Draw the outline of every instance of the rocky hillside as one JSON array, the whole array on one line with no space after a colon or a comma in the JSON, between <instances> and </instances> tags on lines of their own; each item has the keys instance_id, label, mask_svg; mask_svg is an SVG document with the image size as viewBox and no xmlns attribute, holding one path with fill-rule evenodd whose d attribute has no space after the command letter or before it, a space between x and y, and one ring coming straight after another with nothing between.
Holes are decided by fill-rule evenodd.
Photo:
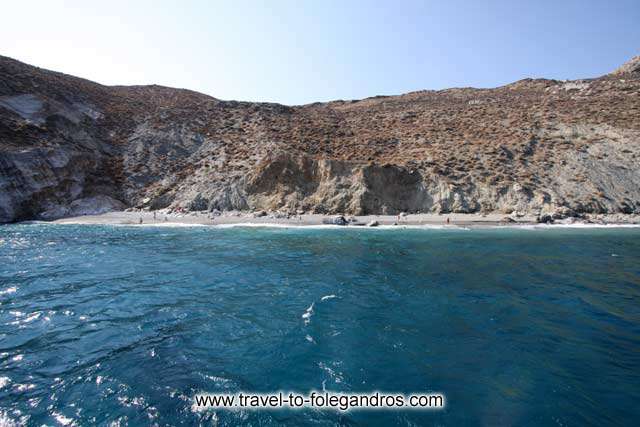
<instances>
[{"instance_id":1,"label":"rocky hillside","mask_svg":"<svg viewBox=\"0 0 640 427\"><path fill-rule=\"evenodd\" d=\"M106 86L0 57L0 222L39 218L46 219L134 207L156 209L174 206L192 210L271 210L361 214L409 212L520 212L532 214L578 215L582 213L640 213L640 58L635 58L611 74L597 78L572 81L527 79L494 89L459 88L290 107L278 104L223 101L193 91L156 86Z\"/></svg>"}]
</instances>

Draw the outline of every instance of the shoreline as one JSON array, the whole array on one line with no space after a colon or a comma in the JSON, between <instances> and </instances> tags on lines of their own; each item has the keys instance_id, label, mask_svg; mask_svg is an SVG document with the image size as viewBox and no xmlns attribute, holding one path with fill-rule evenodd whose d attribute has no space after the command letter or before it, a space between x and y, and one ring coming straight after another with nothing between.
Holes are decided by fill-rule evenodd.
<instances>
[{"instance_id":1,"label":"shoreline","mask_svg":"<svg viewBox=\"0 0 640 427\"><path fill-rule=\"evenodd\" d=\"M345 225L326 223L340 216L334 215L308 214L287 217L275 214L260 216L251 213L227 212L215 215L209 212L170 213L161 211L154 212L148 211L133 212L121 211L94 215L76 216L50 221L55 224L81 224L147 226L188 226L255 227L287 227L368 228L439 228L443 229L497 227L537 227L544 228L557 226L579 228L612 227L640 227L640 215L599 215L594 217L557 219L553 224L539 223L534 215L526 215L518 217L501 214L409 214L401 216L393 215L367 215L343 216L349 222ZM371 226L372 221L378 225Z\"/></svg>"}]
</instances>

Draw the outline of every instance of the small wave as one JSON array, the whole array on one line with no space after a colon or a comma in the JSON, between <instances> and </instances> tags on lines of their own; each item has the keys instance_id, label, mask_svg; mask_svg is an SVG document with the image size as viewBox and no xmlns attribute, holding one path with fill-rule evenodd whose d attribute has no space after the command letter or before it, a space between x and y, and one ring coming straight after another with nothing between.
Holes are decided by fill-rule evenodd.
<instances>
[{"instance_id":1,"label":"small wave","mask_svg":"<svg viewBox=\"0 0 640 427\"><path fill-rule=\"evenodd\" d=\"M0 291L0 295L2 295L14 293L16 292L18 288L15 286L14 286L1 290Z\"/></svg>"},{"instance_id":2,"label":"small wave","mask_svg":"<svg viewBox=\"0 0 640 427\"><path fill-rule=\"evenodd\" d=\"M121 396L117 398L118 402L123 406L128 407L144 407L146 406L146 402L143 396L139 397L138 397Z\"/></svg>"},{"instance_id":3,"label":"small wave","mask_svg":"<svg viewBox=\"0 0 640 427\"><path fill-rule=\"evenodd\" d=\"M310 322L310 320L313 314L314 308L314 304L316 303L312 303L307 309L303 315L301 316L304 321L305 325L309 324Z\"/></svg>"},{"instance_id":4,"label":"small wave","mask_svg":"<svg viewBox=\"0 0 640 427\"><path fill-rule=\"evenodd\" d=\"M16 391L21 392L22 392L34 389L36 388L36 385L34 384L15 384L14 387Z\"/></svg>"},{"instance_id":5,"label":"small wave","mask_svg":"<svg viewBox=\"0 0 640 427\"><path fill-rule=\"evenodd\" d=\"M328 366L324 363L319 361L318 365L322 370L326 372L333 381L338 384L344 382L344 378L342 373L335 370Z\"/></svg>"},{"instance_id":6,"label":"small wave","mask_svg":"<svg viewBox=\"0 0 640 427\"><path fill-rule=\"evenodd\" d=\"M228 384L232 382L232 380L230 379L217 376L213 375L202 374L200 375L207 379L212 381L217 384Z\"/></svg>"},{"instance_id":7,"label":"small wave","mask_svg":"<svg viewBox=\"0 0 640 427\"><path fill-rule=\"evenodd\" d=\"M172 227L176 228L185 227L208 227L216 224L210 224L190 223L168 222L160 222L162 223L133 224L137 226L148 227L167 227L172 228Z\"/></svg>"},{"instance_id":8,"label":"small wave","mask_svg":"<svg viewBox=\"0 0 640 427\"><path fill-rule=\"evenodd\" d=\"M439 230L443 229L450 230L470 230L470 228L456 225L441 225L433 224L411 225L380 225L375 227L347 225L346 226L330 224L302 224L288 223L284 224L280 223L253 223L248 222L244 223L210 224L216 228L270 228L293 229L312 229L325 230L330 229L353 230L397 230L412 229L421 230L430 229Z\"/></svg>"},{"instance_id":9,"label":"small wave","mask_svg":"<svg viewBox=\"0 0 640 427\"><path fill-rule=\"evenodd\" d=\"M29 323L30 323L36 320L40 317L42 313L40 312L35 312L24 318L24 313L16 312L21 314L15 314L17 320L9 323L12 325L23 325Z\"/></svg>"},{"instance_id":10,"label":"small wave","mask_svg":"<svg viewBox=\"0 0 640 427\"><path fill-rule=\"evenodd\" d=\"M0 377L0 389L1 389L7 386L11 381L12 380L8 377ZM2 425L1 423L0 426Z\"/></svg>"},{"instance_id":11,"label":"small wave","mask_svg":"<svg viewBox=\"0 0 640 427\"><path fill-rule=\"evenodd\" d=\"M24 325L32 322L36 320L40 317L42 313L40 312L33 312L35 313L31 313L28 317L24 317L24 313L16 314L15 313L16 319L8 324L13 325L18 326L21 328L25 327Z\"/></svg>"},{"instance_id":12,"label":"small wave","mask_svg":"<svg viewBox=\"0 0 640 427\"><path fill-rule=\"evenodd\" d=\"M11 418L7 412L5 411L0 411L0 426L3 427L17 427L21 425L23 424Z\"/></svg>"},{"instance_id":13,"label":"small wave","mask_svg":"<svg viewBox=\"0 0 640 427\"><path fill-rule=\"evenodd\" d=\"M72 426L76 425L73 419L66 416L58 412L52 412L51 415L60 425L65 426Z\"/></svg>"},{"instance_id":14,"label":"small wave","mask_svg":"<svg viewBox=\"0 0 640 427\"><path fill-rule=\"evenodd\" d=\"M640 224L605 224L583 223L575 223L571 224L520 224L498 225L487 225L485 226L479 225L473 228L507 229L536 230L569 229L596 229L635 228L640 228Z\"/></svg>"},{"instance_id":15,"label":"small wave","mask_svg":"<svg viewBox=\"0 0 640 427\"><path fill-rule=\"evenodd\" d=\"M239 227L246 228L277 228L288 229L292 228L299 229L332 229L347 228L347 227L336 225L318 224L314 225L298 224L293 224L289 223L285 224L279 223L229 223L225 224L213 224L214 227L219 228L235 228Z\"/></svg>"},{"instance_id":16,"label":"small wave","mask_svg":"<svg viewBox=\"0 0 640 427\"><path fill-rule=\"evenodd\" d=\"M315 302L313 302L306 310L301 316L304 321L305 325L309 324L314 313ZM331 299L336 298L336 295L332 294L328 295L326 295L322 297L321 297L320 301L322 302Z\"/></svg>"}]
</instances>

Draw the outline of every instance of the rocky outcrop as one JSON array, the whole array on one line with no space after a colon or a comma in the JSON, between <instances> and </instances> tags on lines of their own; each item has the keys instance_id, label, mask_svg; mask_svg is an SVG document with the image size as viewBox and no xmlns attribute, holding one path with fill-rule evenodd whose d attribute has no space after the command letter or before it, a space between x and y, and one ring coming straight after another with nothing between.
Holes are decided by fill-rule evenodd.
<instances>
[{"instance_id":1,"label":"rocky outcrop","mask_svg":"<svg viewBox=\"0 0 640 427\"><path fill-rule=\"evenodd\" d=\"M619 76L627 74L640 74L640 55L636 56L610 74L614 76Z\"/></svg>"},{"instance_id":2,"label":"rocky outcrop","mask_svg":"<svg viewBox=\"0 0 640 427\"><path fill-rule=\"evenodd\" d=\"M6 222L27 219L53 219L71 215L97 213L124 208L124 204L112 198L114 191L109 179L104 178L105 171L100 157L93 153L59 148L34 148L15 152L0 152L0 222ZM109 194L99 194L100 190Z\"/></svg>"},{"instance_id":3,"label":"rocky outcrop","mask_svg":"<svg viewBox=\"0 0 640 427\"><path fill-rule=\"evenodd\" d=\"M223 101L191 91L155 86L109 87L0 57L0 222L89 214L132 207L151 209L170 207L202 211L246 210L338 214L397 214L401 212L475 212L526 213L550 218L583 214L640 213L640 80L637 57L613 73L600 78L571 81L528 79L495 89L454 89L289 107L275 104Z\"/></svg>"}]
</instances>

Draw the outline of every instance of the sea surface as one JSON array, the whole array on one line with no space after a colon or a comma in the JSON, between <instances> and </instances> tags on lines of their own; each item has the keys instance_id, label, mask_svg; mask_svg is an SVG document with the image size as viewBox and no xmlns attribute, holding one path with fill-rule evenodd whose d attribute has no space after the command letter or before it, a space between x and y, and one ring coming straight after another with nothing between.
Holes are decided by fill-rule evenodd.
<instances>
[{"instance_id":1,"label":"sea surface","mask_svg":"<svg viewBox=\"0 0 640 427\"><path fill-rule=\"evenodd\" d=\"M488 425L493 426L635 426L640 422L640 229L365 229L166 227L25 224L0 226L0 425L139 425L438 426ZM447 408L436 411L322 411L318 410L224 411L195 411L192 398L197 393L297 391L324 390L340 392L444 393Z\"/></svg>"}]
</instances>

